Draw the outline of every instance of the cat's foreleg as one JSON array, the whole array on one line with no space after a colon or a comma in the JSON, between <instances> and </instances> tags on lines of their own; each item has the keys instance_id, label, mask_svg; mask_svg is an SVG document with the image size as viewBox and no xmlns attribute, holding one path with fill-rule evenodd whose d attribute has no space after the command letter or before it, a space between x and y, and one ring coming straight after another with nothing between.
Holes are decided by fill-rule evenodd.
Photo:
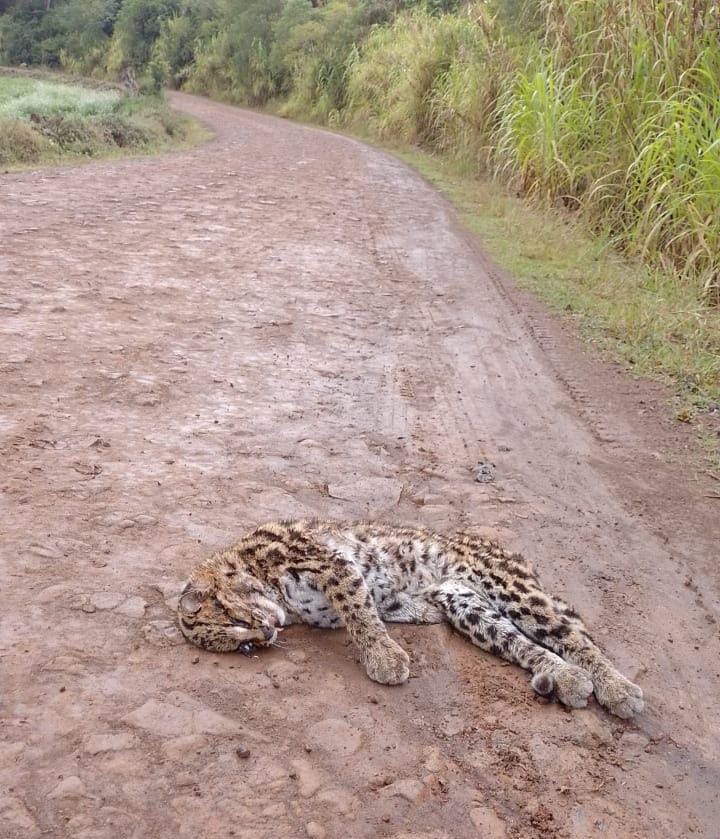
<instances>
[{"instance_id":1,"label":"cat's foreleg","mask_svg":"<svg viewBox=\"0 0 720 839\"><path fill-rule=\"evenodd\" d=\"M406 682L409 677L409 656L389 635L378 613L376 606L361 574L354 564L341 555L332 555L324 567L316 572L316 580L321 590L343 622L350 636L360 651L368 676L373 680L382 684L394 685Z\"/></svg>"}]
</instances>

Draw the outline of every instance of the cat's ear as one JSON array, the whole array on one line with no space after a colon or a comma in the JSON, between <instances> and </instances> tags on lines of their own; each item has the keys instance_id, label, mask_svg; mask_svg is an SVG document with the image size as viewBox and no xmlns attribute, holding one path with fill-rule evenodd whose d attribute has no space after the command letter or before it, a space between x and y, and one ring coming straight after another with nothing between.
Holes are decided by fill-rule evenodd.
<instances>
[{"instance_id":1,"label":"cat's ear","mask_svg":"<svg viewBox=\"0 0 720 839\"><path fill-rule=\"evenodd\" d=\"M181 611L188 616L196 614L201 608L204 597L203 593L194 587L187 587L181 596L178 604Z\"/></svg>"}]
</instances>

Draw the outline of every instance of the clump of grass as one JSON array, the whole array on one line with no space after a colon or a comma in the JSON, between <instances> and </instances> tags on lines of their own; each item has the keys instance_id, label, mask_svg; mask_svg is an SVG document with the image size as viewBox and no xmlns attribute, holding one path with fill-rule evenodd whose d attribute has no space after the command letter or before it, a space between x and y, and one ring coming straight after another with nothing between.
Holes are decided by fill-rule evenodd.
<instances>
[{"instance_id":1,"label":"clump of grass","mask_svg":"<svg viewBox=\"0 0 720 839\"><path fill-rule=\"evenodd\" d=\"M106 115L114 112L123 98L120 91L97 90L70 84L60 84L43 81L11 79L9 85L0 78L0 115L7 117L24 120L35 114L44 115L71 114L82 117Z\"/></svg>"},{"instance_id":2,"label":"clump of grass","mask_svg":"<svg viewBox=\"0 0 720 839\"><path fill-rule=\"evenodd\" d=\"M0 165L5 167L76 157L97 157L120 151L145 151L160 149L172 143L182 142L188 135L190 122L170 111L161 99L154 97L126 98L119 89L106 90L34 78L0 76Z\"/></svg>"},{"instance_id":3,"label":"clump of grass","mask_svg":"<svg viewBox=\"0 0 720 839\"><path fill-rule=\"evenodd\" d=\"M720 120L720 7L711 0L622 0L616 3L578 2L574 0L543 0L546 39L539 49L531 49L498 101L498 129L493 138L495 169L525 192L561 200L580 209L593 228L607 234L620 250L639 257L655 268L674 271L678 280L692 287L696 294L711 304L720 303L720 144L717 131Z\"/></svg>"},{"instance_id":4,"label":"clump of grass","mask_svg":"<svg viewBox=\"0 0 720 839\"><path fill-rule=\"evenodd\" d=\"M52 152L52 146L48 139L44 137L29 124L21 121L2 117L0 121L0 166L31 164Z\"/></svg>"},{"instance_id":5,"label":"clump of grass","mask_svg":"<svg viewBox=\"0 0 720 839\"><path fill-rule=\"evenodd\" d=\"M399 18L392 27L378 28L372 31L361 54L350 68L346 120L350 125L362 125L380 138L432 145L438 144L446 131L444 117L458 114L452 104L442 105L442 90L448 90L448 80L451 74L460 72L460 56L468 57L483 54L485 39L476 21L465 15L446 15L439 18L421 10Z\"/></svg>"}]
</instances>

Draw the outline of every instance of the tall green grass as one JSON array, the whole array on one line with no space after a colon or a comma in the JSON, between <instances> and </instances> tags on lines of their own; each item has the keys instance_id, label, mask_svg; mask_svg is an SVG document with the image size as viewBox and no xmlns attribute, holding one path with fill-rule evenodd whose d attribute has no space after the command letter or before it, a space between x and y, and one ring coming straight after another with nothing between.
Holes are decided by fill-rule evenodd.
<instances>
[{"instance_id":1,"label":"tall green grass","mask_svg":"<svg viewBox=\"0 0 720 839\"><path fill-rule=\"evenodd\" d=\"M624 286L622 264L606 276L596 271L579 278L570 270L560 277L552 266L532 284L536 292L599 323L617 351L641 371L669 373L697 406L716 403L720 394L720 10L712 0L615 0L540 0L542 27L520 37L502 28L485 3L472 3L456 13L438 17L420 9L397 17L391 26L373 30L350 69L344 124L386 142L417 145L462 165L464 171L502 181L512 194L525 196L544 207L568 213L628 258ZM528 230L527 248L532 249L533 228ZM545 252L538 259L538 267L549 262ZM633 266L632 261L645 263L646 271ZM562 248L562 237L553 237L554 244Z\"/></svg>"},{"instance_id":2,"label":"tall green grass","mask_svg":"<svg viewBox=\"0 0 720 839\"><path fill-rule=\"evenodd\" d=\"M544 43L515 73L508 93L499 100L500 125L496 137L496 159L499 170L522 184L523 189L576 202L592 225L607 232L622 250L638 255L658 267L675 271L681 281L695 285L699 294L716 303L720 300L720 8L714 0L621 0L611 3L594 0L543 0L546 24Z\"/></svg>"},{"instance_id":3,"label":"tall green grass","mask_svg":"<svg viewBox=\"0 0 720 839\"><path fill-rule=\"evenodd\" d=\"M580 212L593 229L609 236L621 251L641 258L655 268L672 272L710 304L720 303L720 9L714 0L539 0L543 28L520 39L501 27L486 3L475 2L452 14L437 16L421 9L398 16L391 26L373 30L350 69L344 123L364 126L379 138L417 143L470 162L508 183L515 190Z\"/></svg>"}]
</instances>

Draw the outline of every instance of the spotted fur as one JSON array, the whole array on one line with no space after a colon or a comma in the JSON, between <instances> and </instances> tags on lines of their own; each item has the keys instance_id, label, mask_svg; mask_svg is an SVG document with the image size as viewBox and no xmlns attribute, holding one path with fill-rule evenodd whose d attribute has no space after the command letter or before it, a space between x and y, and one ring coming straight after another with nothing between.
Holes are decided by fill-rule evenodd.
<instances>
[{"instance_id":1,"label":"spotted fur","mask_svg":"<svg viewBox=\"0 0 720 839\"><path fill-rule=\"evenodd\" d=\"M416 528L401 528L374 524L295 521L262 525L228 549L211 556L193 571L177 606L181 630L188 639L203 648L216 651L244 650L276 644L280 628L297 622L328 628L344 626L358 648L370 679L385 684L401 684L409 678L409 656L388 634L383 621L424 624L446 621L482 649L531 671L533 689L543 695L552 693L568 707L584 707L592 693L611 712L626 719L643 709L642 690L622 676L594 643L577 613L561 600L546 593L528 562L520 555L507 552L493 541L465 532L443 535Z\"/></svg>"}]
</instances>

